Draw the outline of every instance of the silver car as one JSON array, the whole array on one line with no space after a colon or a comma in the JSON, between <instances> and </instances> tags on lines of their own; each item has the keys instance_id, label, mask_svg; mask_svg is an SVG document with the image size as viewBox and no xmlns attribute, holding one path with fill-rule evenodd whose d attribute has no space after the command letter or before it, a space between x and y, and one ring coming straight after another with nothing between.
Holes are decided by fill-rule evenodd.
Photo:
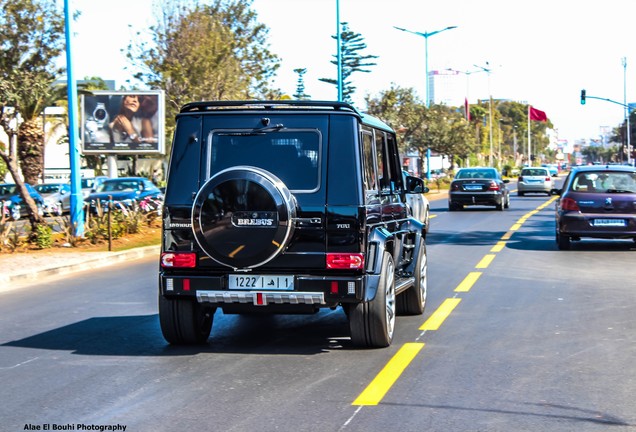
<instances>
[{"instance_id":1,"label":"silver car","mask_svg":"<svg viewBox=\"0 0 636 432\"><path fill-rule=\"evenodd\" d=\"M34 186L35 190L39 192L44 199L44 209L45 213L60 216L70 211L71 186L66 183L46 183Z\"/></svg>"},{"instance_id":2,"label":"silver car","mask_svg":"<svg viewBox=\"0 0 636 432\"><path fill-rule=\"evenodd\" d=\"M522 196L528 193L543 193L550 195L551 191L554 187L554 182L551 174L548 168L544 167L528 167L523 168L518 178L517 187L517 192L518 196Z\"/></svg>"}]
</instances>

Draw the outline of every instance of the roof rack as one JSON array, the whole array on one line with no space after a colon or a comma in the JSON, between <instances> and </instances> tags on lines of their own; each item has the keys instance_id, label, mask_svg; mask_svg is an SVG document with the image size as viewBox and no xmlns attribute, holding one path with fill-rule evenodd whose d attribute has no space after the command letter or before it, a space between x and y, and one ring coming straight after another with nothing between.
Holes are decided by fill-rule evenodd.
<instances>
[{"instance_id":1,"label":"roof rack","mask_svg":"<svg viewBox=\"0 0 636 432\"><path fill-rule=\"evenodd\" d=\"M244 100L242 101L210 101L192 102L184 105L180 111L181 113L188 112L223 110L268 109L266 110L277 109L295 109L302 108L306 109L345 110L361 115L352 105L344 102L334 101L285 100L269 100L265 101L259 100Z\"/></svg>"}]
</instances>

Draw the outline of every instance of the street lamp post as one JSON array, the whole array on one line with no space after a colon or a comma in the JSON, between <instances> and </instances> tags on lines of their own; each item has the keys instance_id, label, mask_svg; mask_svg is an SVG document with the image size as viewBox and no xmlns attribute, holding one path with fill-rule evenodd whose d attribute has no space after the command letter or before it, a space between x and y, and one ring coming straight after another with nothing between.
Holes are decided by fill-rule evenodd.
<instances>
[{"instance_id":1,"label":"street lamp post","mask_svg":"<svg viewBox=\"0 0 636 432\"><path fill-rule=\"evenodd\" d=\"M492 154L493 156L493 100L492 96L490 74L491 76L491 70L489 66L489 62L486 62L486 67L475 65L474 66L479 68L488 74L488 82L489 104L489 127L490 143L489 162L489 166L492 167L493 165L493 159Z\"/></svg>"},{"instance_id":2,"label":"street lamp post","mask_svg":"<svg viewBox=\"0 0 636 432\"><path fill-rule=\"evenodd\" d=\"M630 111L628 103L627 105L626 92L626 70L627 64L626 57L622 57L622 63L624 70L624 95L623 103L625 111L626 130L627 146L627 161L628 165L631 165L631 136L630 115Z\"/></svg>"},{"instance_id":3,"label":"street lamp post","mask_svg":"<svg viewBox=\"0 0 636 432\"><path fill-rule=\"evenodd\" d=\"M429 80L428 57L428 39L429 37L447 30L455 29L458 26L449 26L445 28L438 30L430 32L418 32L405 29L400 27L394 26L398 30L414 34L425 38L425 92L426 98L425 102L427 109L430 105L429 90ZM426 178L430 180L430 148L428 148L426 153L427 165Z\"/></svg>"}]
</instances>

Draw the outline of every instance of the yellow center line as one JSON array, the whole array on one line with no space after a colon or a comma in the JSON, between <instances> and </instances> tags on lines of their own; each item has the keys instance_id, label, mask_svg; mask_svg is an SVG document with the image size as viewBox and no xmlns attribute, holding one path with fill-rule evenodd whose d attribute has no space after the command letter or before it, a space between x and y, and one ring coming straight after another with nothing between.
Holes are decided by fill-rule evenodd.
<instances>
[{"instance_id":1,"label":"yellow center line","mask_svg":"<svg viewBox=\"0 0 636 432\"><path fill-rule=\"evenodd\" d=\"M507 231L501 238L501 240L508 240L512 237L513 233L511 231Z\"/></svg>"},{"instance_id":2,"label":"yellow center line","mask_svg":"<svg viewBox=\"0 0 636 432\"><path fill-rule=\"evenodd\" d=\"M475 267L476 268L480 269L484 269L488 267L491 263L494 260L495 256L494 254L486 254L482 259Z\"/></svg>"},{"instance_id":3,"label":"yellow center line","mask_svg":"<svg viewBox=\"0 0 636 432\"><path fill-rule=\"evenodd\" d=\"M454 291L457 292L468 292L479 278L481 276L482 272L470 272L462 282L456 287Z\"/></svg>"},{"instance_id":4,"label":"yellow center line","mask_svg":"<svg viewBox=\"0 0 636 432\"><path fill-rule=\"evenodd\" d=\"M500 252L505 247L506 243L505 241L498 241L496 245L492 247L490 251L493 252Z\"/></svg>"},{"instance_id":5,"label":"yellow center line","mask_svg":"<svg viewBox=\"0 0 636 432\"><path fill-rule=\"evenodd\" d=\"M462 300L458 298L449 298L444 301L436 311L429 317L419 329L420 330L438 330L441 325L459 303Z\"/></svg>"},{"instance_id":6,"label":"yellow center line","mask_svg":"<svg viewBox=\"0 0 636 432\"><path fill-rule=\"evenodd\" d=\"M424 343L405 343L366 388L354 401L351 405L378 405L378 404L407 367L424 346Z\"/></svg>"}]
</instances>

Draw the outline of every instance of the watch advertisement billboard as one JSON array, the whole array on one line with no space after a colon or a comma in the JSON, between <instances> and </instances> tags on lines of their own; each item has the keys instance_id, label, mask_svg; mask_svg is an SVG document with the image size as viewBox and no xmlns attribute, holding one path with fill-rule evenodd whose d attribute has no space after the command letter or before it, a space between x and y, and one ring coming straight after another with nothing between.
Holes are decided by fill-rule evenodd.
<instances>
[{"instance_id":1,"label":"watch advertisement billboard","mask_svg":"<svg viewBox=\"0 0 636 432\"><path fill-rule=\"evenodd\" d=\"M82 153L89 154L164 154L165 148L164 122L165 118L164 96L163 91L94 91L89 95L82 95L80 120L81 124L82 148Z\"/></svg>"}]
</instances>

